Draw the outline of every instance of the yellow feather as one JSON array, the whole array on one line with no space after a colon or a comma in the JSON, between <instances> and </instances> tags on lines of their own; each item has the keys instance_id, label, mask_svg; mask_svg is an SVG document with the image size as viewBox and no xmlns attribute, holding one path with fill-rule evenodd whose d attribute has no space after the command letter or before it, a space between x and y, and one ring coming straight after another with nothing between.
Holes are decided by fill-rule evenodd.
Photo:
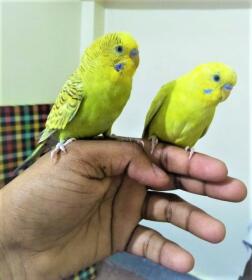
<instances>
[{"instance_id":1,"label":"yellow feather","mask_svg":"<svg viewBox=\"0 0 252 280\"><path fill-rule=\"evenodd\" d=\"M174 81L163 86L153 101L146 117L145 126L143 136L148 138L154 136L162 141L171 143L183 147L193 147L198 140L205 134L213 119L216 107L218 103L224 101L229 95L233 86L236 84L237 77L235 72L227 65L220 63L209 63L198 66L194 70Z\"/></svg>"},{"instance_id":2,"label":"yellow feather","mask_svg":"<svg viewBox=\"0 0 252 280\"><path fill-rule=\"evenodd\" d=\"M130 95L132 84L132 79L139 62L139 58L138 54L132 58L131 51L138 49L137 43L130 34L122 32L108 33L95 41L85 52L81 60L81 64L63 87L48 117L45 133L41 138L45 141L45 135L52 130L59 134L59 140L63 141L69 138L83 138L95 136L110 130L114 122L122 111ZM122 69L118 71L114 67L119 64L123 64ZM124 49L121 53L117 52L118 45Z\"/></svg>"},{"instance_id":3,"label":"yellow feather","mask_svg":"<svg viewBox=\"0 0 252 280\"><path fill-rule=\"evenodd\" d=\"M139 64L139 54L137 44L135 40L130 34L123 32L116 32L107 34L93 42L91 46L85 50L79 66L62 88L51 110L46 123L46 127L41 136L39 142L39 147L43 147L51 138L56 136L60 141L64 141L70 138L81 138L92 137L101 134L109 134L113 124L122 111L127 102L131 92L133 76ZM32 160L41 150L41 148L35 150L32 156ZM19 169L23 168L22 164Z\"/></svg>"}]
</instances>

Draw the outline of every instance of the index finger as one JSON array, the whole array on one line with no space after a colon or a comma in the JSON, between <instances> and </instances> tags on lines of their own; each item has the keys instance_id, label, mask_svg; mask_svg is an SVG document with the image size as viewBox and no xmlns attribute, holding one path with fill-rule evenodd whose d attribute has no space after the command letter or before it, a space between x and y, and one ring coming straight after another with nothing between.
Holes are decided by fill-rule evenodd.
<instances>
[{"instance_id":1,"label":"index finger","mask_svg":"<svg viewBox=\"0 0 252 280\"><path fill-rule=\"evenodd\" d=\"M214 182L220 182L224 181L227 177L228 171L226 165L221 161L212 157L203 154L197 153L193 154L192 158L189 160L189 155L186 151L181 148L174 146L162 144L159 144L155 149L154 153L151 156L148 148L147 148L146 152L152 157L153 161L160 166L170 173L174 173L201 180L205 181Z\"/></svg>"}]
</instances>

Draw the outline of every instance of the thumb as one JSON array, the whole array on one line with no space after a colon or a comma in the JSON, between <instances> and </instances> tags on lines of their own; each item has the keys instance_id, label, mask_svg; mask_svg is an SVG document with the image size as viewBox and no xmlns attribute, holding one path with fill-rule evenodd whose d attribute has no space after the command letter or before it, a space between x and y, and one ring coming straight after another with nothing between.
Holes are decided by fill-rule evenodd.
<instances>
[{"instance_id":1,"label":"thumb","mask_svg":"<svg viewBox=\"0 0 252 280\"><path fill-rule=\"evenodd\" d=\"M131 178L142 184L150 186L157 188L163 188L169 186L170 179L167 173L161 169L155 164L151 160L140 146L134 143L123 142L113 141L75 141L74 145L78 146L79 154L84 158L89 160L94 165L102 169L106 176L116 176L121 175L125 173Z\"/></svg>"}]
</instances>

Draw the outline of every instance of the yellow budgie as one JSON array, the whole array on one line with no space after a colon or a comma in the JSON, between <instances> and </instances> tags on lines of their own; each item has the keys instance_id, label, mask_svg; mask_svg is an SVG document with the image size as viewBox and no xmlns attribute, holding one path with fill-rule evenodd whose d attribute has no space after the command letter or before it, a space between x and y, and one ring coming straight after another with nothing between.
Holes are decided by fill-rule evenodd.
<instances>
[{"instance_id":1,"label":"yellow budgie","mask_svg":"<svg viewBox=\"0 0 252 280\"><path fill-rule=\"evenodd\" d=\"M90 47L86 49L82 58L79 66L62 88L50 113L47 118L46 127L39 140L38 145L34 152L24 163L19 169L25 166L37 156L51 137L55 136L59 141L55 149L52 153L52 158L60 151L66 151L65 146L71 142L75 138L89 138L100 134L109 135L113 124L122 111L130 95L132 84L132 79L139 63L139 55L138 46L135 40L129 33L119 32L109 33L94 41Z\"/></svg>"},{"instance_id":2,"label":"yellow budgie","mask_svg":"<svg viewBox=\"0 0 252 280\"><path fill-rule=\"evenodd\" d=\"M192 148L199 139L205 135L214 117L216 106L221 102L227 99L230 93L237 81L237 75L230 67L222 63L209 63L200 65L190 72L182 76L176 80L164 85L160 90L154 99L148 112L145 121L143 137L152 140L152 153L159 139L160 140L185 148L190 151L190 159L193 152Z\"/></svg>"}]
</instances>

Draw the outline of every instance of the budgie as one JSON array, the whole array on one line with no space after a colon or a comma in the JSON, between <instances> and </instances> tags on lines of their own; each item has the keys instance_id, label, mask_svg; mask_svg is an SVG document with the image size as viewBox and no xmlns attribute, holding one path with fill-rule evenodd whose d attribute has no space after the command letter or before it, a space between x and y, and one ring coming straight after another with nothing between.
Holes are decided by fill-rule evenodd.
<instances>
[{"instance_id":1,"label":"budgie","mask_svg":"<svg viewBox=\"0 0 252 280\"><path fill-rule=\"evenodd\" d=\"M89 138L100 134L109 135L113 124L122 111L129 97L131 92L133 76L139 64L139 52L137 43L130 33L120 32L114 33L109 33L95 40L85 51L81 59L79 66L66 82L63 86L48 116L45 127L38 142L38 146L33 152L18 169L21 169L36 158L41 152L46 144L52 137L56 137L59 141L51 155L53 159L60 150L66 152L65 146L76 138Z\"/></svg>"},{"instance_id":2,"label":"budgie","mask_svg":"<svg viewBox=\"0 0 252 280\"><path fill-rule=\"evenodd\" d=\"M143 138L147 138L151 140L152 144L151 152L153 152L159 140L173 144L184 148L190 152L189 158L191 158L193 153L193 147L199 139L205 135L213 119L217 105L221 102L225 101L229 96L237 81L237 76L234 70L222 63L206 63L198 66L193 70L177 79L162 86L152 103L146 117L143 134Z\"/></svg>"}]
</instances>

